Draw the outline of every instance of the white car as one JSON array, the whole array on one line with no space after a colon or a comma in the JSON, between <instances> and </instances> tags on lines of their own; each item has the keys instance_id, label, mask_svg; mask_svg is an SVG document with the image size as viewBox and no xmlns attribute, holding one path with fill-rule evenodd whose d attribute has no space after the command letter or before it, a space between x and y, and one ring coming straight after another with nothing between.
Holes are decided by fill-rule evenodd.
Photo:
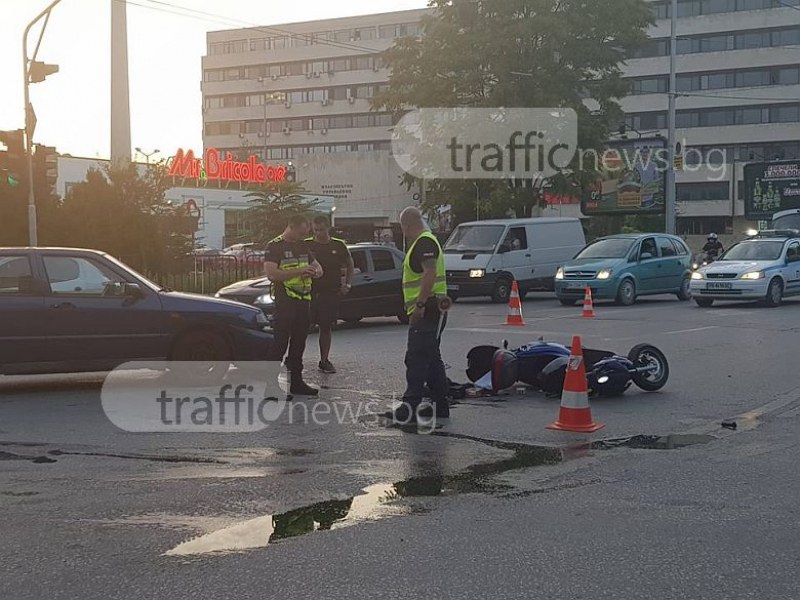
<instances>
[{"instance_id":1,"label":"white car","mask_svg":"<svg viewBox=\"0 0 800 600\"><path fill-rule=\"evenodd\" d=\"M717 300L758 300L771 307L780 305L785 297L800 294L800 234L796 232L762 232L733 246L714 262L697 270L692 274L691 291L696 303L702 307L709 307Z\"/></svg>"}]
</instances>

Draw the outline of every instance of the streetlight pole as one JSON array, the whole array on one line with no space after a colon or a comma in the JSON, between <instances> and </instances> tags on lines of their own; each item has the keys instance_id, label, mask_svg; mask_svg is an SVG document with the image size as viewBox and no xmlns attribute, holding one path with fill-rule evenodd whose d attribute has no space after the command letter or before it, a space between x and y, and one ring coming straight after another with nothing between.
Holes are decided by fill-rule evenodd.
<instances>
[{"instance_id":1,"label":"streetlight pole","mask_svg":"<svg viewBox=\"0 0 800 600\"><path fill-rule=\"evenodd\" d=\"M476 221L480 221L480 209L479 205L480 201L480 191L479 187L477 183L473 181L473 184L476 189Z\"/></svg>"},{"instance_id":2,"label":"streetlight pole","mask_svg":"<svg viewBox=\"0 0 800 600\"><path fill-rule=\"evenodd\" d=\"M671 0L670 56L670 65L668 99L668 152L669 162L667 166L666 183L665 216L665 231L669 234L676 234L676 186L675 182L676 134L676 73L677 35L676 37L678 0Z\"/></svg>"},{"instance_id":3,"label":"streetlight pole","mask_svg":"<svg viewBox=\"0 0 800 600\"><path fill-rule=\"evenodd\" d=\"M149 169L150 161L150 157L154 155L159 153L160 151L159 149L155 149L153 152L147 153L143 151L140 147L136 147L135 150L138 153L144 156L145 156L147 165Z\"/></svg>"},{"instance_id":4,"label":"streetlight pole","mask_svg":"<svg viewBox=\"0 0 800 600\"><path fill-rule=\"evenodd\" d=\"M37 66L42 72L36 76L36 82L43 81L47 74L49 65L36 64L36 59L50 15L51 10L62 0L54 0L50 5L28 24L24 31L22 42L23 58L24 103L25 117L25 144L28 178L28 218L29 240L30 247L38 245L37 220L33 180L33 147L32 138L36 123L33 109L30 103L29 88L32 67ZM29 64L27 41L31 28L44 17L45 18L33 56ZM58 68L53 65L50 73L57 72Z\"/></svg>"}]
</instances>

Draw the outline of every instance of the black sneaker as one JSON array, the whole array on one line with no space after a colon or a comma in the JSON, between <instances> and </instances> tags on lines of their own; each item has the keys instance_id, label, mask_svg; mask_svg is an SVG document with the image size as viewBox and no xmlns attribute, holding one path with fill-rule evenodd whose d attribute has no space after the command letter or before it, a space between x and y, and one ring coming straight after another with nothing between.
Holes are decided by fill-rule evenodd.
<instances>
[{"instance_id":1,"label":"black sneaker","mask_svg":"<svg viewBox=\"0 0 800 600\"><path fill-rule=\"evenodd\" d=\"M290 395L311 396L316 396L319 394L319 390L310 386L301 379L300 380L292 382L290 386Z\"/></svg>"},{"instance_id":2,"label":"black sneaker","mask_svg":"<svg viewBox=\"0 0 800 600\"><path fill-rule=\"evenodd\" d=\"M450 419L450 407L449 403L446 399L442 401L435 403L435 413L437 419Z\"/></svg>"},{"instance_id":3,"label":"black sneaker","mask_svg":"<svg viewBox=\"0 0 800 600\"><path fill-rule=\"evenodd\" d=\"M334 374L337 372L335 368L330 361L320 361L318 367L321 372L329 374Z\"/></svg>"},{"instance_id":4,"label":"black sneaker","mask_svg":"<svg viewBox=\"0 0 800 600\"><path fill-rule=\"evenodd\" d=\"M403 402L398 407L391 411L386 412L383 416L396 425L404 425L415 424L417 421L416 411L407 403Z\"/></svg>"}]
</instances>

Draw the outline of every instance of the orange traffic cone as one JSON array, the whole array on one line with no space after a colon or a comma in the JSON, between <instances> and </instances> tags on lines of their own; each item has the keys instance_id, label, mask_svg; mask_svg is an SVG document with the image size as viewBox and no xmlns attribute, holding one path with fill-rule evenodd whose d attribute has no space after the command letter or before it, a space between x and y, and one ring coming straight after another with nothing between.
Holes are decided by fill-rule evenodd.
<instances>
[{"instance_id":1,"label":"orange traffic cone","mask_svg":"<svg viewBox=\"0 0 800 600\"><path fill-rule=\"evenodd\" d=\"M524 326L525 324L522 314L522 310L517 281L515 279L512 283L512 288L509 300L507 319L505 325L510 326Z\"/></svg>"},{"instance_id":2,"label":"orange traffic cone","mask_svg":"<svg viewBox=\"0 0 800 600\"><path fill-rule=\"evenodd\" d=\"M585 318L594 318L595 314L593 308L593 303L592 299L591 290L587 285L585 292L584 302L583 306L582 317Z\"/></svg>"},{"instance_id":3,"label":"orange traffic cone","mask_svg":"<svg viewBox=\"0 0 800 600\"><path fill-rule=\"evenodd\" d=\"M550 429L582 433L590 433L596 431L605 425L593 422L588 397L588 387L580 337L574 335L562 393L559 417L556 421L546 427Z\"/></svg>"}]
</instances>

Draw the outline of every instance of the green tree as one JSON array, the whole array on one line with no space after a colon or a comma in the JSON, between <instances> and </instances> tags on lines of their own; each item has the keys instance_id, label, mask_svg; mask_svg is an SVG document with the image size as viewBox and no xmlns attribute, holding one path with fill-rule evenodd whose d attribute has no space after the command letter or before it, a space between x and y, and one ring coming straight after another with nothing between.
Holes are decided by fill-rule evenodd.
<instances>
[{"instance_id":1,"label":"green tree","mask_svg":"<svg viewBox=\"0 0 800 600\"><path fill-rule=\"evenodd\" d=\"M88 247L105 251L142 271L164 271L170 269L191 250L192 220L183 213L182 208L173 207L165 199L165 191L169 186L164 163L148 166L146 171L140 172L134 164L89 170L85 181L72 187L58 210L56 227L51 227L48 236L52 243L69 246Z\"/></svg>"},{"instance_id":2,"label":"green tree","mask_svg":"<svg viewBox=\"0 0 800 600\"><path fill-rule=\"evenodd\" d=\"M252 241L256 243L258 247L264 248L267 244L284 230L289 218L296 214L310 214L318 202L308 200L303 194L306 190L302 182L284 181L268 184L260 189L245 195L253 205L248 210L248 219L251 224Z\"/></svg>"},{"instance_id":3,"label":"green tree","mask_svg":"<svg viewBox=\"0 0 800 600\"><path fill-rule=\"evenodd\" d=\"M398 118L411 107L558 107L575 109L579 119L578 145L584 150L600 151L611 129L617 127L623 116L617 99L627 94L628 86L621 77L620 64L631 51L646 40L646 28L653 20L651 9L645 0L611 0L592 2L584 0L430 0L436 14L423 19L424 36L401 38L384 56L392 72L388 89L373 99L373 108L390 111ZM536 180L516 186L505 180L479 181L487 211L483 216L529 216L544 203L544 186L555 193L580 194L595 176L593 168L581 168L581 157L576 155L569 169L546 181ZM427 182L427 210L449 203L457 214L475 214L475 188L470 181ZM408 187L419 185L409 175L403 178ZM584 102L588 96L595 99L591 108Z\"/></svg>"}]
</instances>

